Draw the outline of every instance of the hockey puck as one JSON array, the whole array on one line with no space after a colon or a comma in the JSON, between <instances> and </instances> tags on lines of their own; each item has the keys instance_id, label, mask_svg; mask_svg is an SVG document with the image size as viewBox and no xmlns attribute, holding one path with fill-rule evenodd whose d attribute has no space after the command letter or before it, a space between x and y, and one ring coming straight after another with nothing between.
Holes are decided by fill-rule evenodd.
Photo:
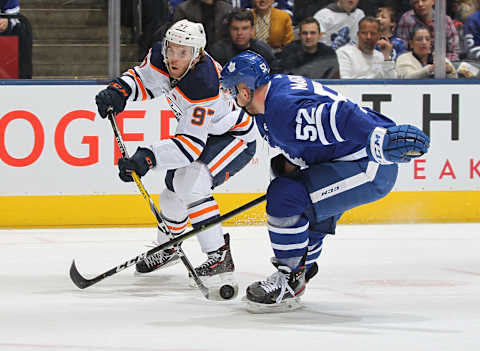
<instances>
[{"instance_id":1,"label":"hockey puck","mask_svg":"<svg viewBox=\"0 0 480 351\"><path fill-rule=\"evenodd\" d=\"M220 295L223 299L228 300L232 298L234 296L235 292L234 288L230 285L223 285L220 289L219 293Z\"/></svg>"}]
</instances>

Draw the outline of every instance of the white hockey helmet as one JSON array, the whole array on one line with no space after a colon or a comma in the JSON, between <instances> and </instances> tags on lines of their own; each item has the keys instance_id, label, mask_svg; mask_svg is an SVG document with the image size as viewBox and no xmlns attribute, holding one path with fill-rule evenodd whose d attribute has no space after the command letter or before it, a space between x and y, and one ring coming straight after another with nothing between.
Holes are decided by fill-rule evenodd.
<instances>
[{"instance_id":1,"label":"white hockey helmet","mask_svg":"<svg viewBox=\"0 0 480 351\"><path fill-rule=\"evenodd\" d=\"M173 24L167 31L164 38L162 50L165 63L168 68L167 53L168 41L180 45L189 46L193 48L193 56L189 66L185 74L186 74L191 67L195 59L199 56L206 46L206 36L203 24L192 22L186 19L183 19Z\"/></svg>"}]
</instances>

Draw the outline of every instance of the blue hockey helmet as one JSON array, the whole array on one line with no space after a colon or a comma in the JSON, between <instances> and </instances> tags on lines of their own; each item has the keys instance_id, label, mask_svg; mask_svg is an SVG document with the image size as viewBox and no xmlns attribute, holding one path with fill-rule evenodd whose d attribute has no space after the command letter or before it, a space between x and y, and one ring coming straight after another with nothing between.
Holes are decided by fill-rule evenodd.
<instances>
[{"instance_id":1,"label":"blue hockey helmet","mask_svg":"<svg viewBox=\"0 0 480 351\"><path fill-rule=\"evenodd\" d=\"M267 83L271 80L270 72L270 68L264 58L253 51L247 50L234 57L229 61L226 64L222 70L220 81L222 88L231 91L234 96L236 95L236 85L240 83L246 84L249 89L253 91Z\"/></svg>"}]
</instances>

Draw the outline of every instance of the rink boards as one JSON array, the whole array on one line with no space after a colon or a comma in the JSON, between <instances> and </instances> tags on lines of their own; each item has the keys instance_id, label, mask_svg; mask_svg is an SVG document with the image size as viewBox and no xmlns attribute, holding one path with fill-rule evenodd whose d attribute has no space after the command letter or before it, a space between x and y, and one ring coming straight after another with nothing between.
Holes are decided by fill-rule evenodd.
<instances>
[{"instance_id":1,"label":"rink boards","mask_svg":"<svg viewBox=\"0 0 480 351\"><path fill-rule=\"evenodd\" d=\"M0 186L0 227L99 226L146 226L154 224L154 219L147 205L134 184L120 182L115 161L120 153L116 150L110 125L96 114L95 95L103 86L92 82L33 82L29 84L0 81L0 172L2 179ZM411 163L400 166L399 178L393 192L382 200L350 211L342 217L342 223L458 222L480 221L480 157L478 135L480 120L478 113L478 81L439 81L428 85L421 81L368 81L342 81L328 81L326 85L340 92L361 105L371 107L389 116L397 122L417 125L430 135L432 144L429 154ZM170 137L174 132L176 122L163 98L148 102L130 104L118 120L129 152L133 153L139 144L147 144ZM239 206L264 193L268 184L268 160L274 153L259 139L256 156L244 170L217 189L215 195L223 213ZM256 224L265 222L265 207L263 203L228 222L232 224ZM164 186L164 171L153 171L143 178L145 186L155 200Z\"/></svg>"}]
</instances>

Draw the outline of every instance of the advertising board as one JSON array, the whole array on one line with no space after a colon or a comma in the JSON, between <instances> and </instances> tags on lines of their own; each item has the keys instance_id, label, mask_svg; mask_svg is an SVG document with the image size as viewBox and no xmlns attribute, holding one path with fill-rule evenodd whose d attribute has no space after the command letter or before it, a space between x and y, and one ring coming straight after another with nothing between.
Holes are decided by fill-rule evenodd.
<instances>
[{"instance_id":1,"label":"advertising board","mask_svg":"<svg viewBox=\"0 0 480 351\"><path fill-rule=\"evenodd\" d=\"M0 171L2 175L0 186L1 206L0 227L30 226L151 225L154 220L134 184L123 183L117 176L116 161L120 155L115 143L110 125L97 114L93 96L104 86L98 85L0 85ZM347 223L421 221L466 221L479 220L480 160L477 132L480 128L480 119L477 115L476 84L336 84L329 85L355 102L382 112L400 124L407 123L419 126L432 138L430 154L408 164L401 165L398 180L393 193L378 203L364 206L345 215L343 219ZM117 117L128 150L132 154L138 145L148 145L172 136L175 132L176 120L162 97L151 101L129 103L125 111ZM231 209L265 192L269 179L269 158L275 153L259 138L255 158L240 173L214 191L223 210ZM156 170L142 178L146 188L151 194L159 194L164 186L164 171ZM246 214L252 224L264 220L264 207L260 206Z\"/></svg>"}]
</instances>

